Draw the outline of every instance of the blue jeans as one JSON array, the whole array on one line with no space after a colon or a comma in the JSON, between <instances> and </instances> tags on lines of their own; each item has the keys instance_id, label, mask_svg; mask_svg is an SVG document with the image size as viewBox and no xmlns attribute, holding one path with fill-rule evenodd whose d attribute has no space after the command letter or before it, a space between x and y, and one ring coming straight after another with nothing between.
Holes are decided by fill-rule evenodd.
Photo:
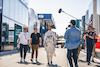
<instances>
[{"instance_id":1,"label":"blue jeans","mask_svg":"<svg viewBox=\"0 0 100 67\"><path fill-rule=\"evenodd\" d=\"M73 67L72 58L73 57L75 65L75 67L78 67L77 62L77 57L78 59L77 55L78 51L78 48L74 49L70 49L72 50L68 49L67 52L68 50L67 55L67 56L70 66L71 67Z\"/></svg>"},{"instance_id":2,"label":"blue jeans","mask_svg":"<svg viewBox=\"0 0 100 67\"><path fill-rule=\"evenodd\" d=\"M20 44L20 56L22 59L23 55L23 48L24 50L24 60L26 58L26 54L28 47L28 45L26 45Z\"/></svg>"}]
</instances>

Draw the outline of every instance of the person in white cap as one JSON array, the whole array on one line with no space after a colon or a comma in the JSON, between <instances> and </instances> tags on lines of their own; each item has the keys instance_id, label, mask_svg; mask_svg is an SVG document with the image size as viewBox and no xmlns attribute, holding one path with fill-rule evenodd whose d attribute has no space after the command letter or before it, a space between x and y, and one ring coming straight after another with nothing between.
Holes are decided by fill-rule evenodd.
<instances>
[{"instance_id":1,"label":"person in white cap","mask_svg":"<svg viewBox=\"0 0 100 67\"><path fill-rule=\"evenodd\" d=\"M28 27L24 26L23 28L23 32L20 33L18 37L20 38L18 38L18 42L17 46L21 45L20 46L20 53L21 61L19 62L22 62L23 52L22 54L24 48L24 61L25 63L26 54L28 47L29 45L30 47L29 42L30 36L28 32L27 31Z\"/></svg>"},{"instance_id":2,"label":"person in white cap","mask_svg":"<svg viewBox=\"0 0 100 67\"><path fill-rule=\"evenodd\" d=\"M50 60L51 62L52 65L52 59L53 55L56 56L55 53L56 40L56 37L54 32L50 30L52 29L52 28L50 24L48 24L48 30L45 34L44 39L44 43L45 49L47 53L47 57L48 63L48 65Z\"/></svg>"}]
</instances>

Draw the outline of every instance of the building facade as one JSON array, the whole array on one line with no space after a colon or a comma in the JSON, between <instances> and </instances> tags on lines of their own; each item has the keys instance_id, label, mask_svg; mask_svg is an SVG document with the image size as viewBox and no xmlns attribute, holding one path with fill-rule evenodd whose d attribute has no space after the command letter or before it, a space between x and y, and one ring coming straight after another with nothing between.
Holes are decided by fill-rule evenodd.
<instances>
[{"instance_id":1,"label":"building facade","mask_svg":"<svg viewBox=\"0 0 100 67\"><path fill-rule=\"evenodd\" d=\"M22 30L23 25L29 26L28 25L28 0L0 0L1 1L3 2L1 2L0 3L2 3L2 22L1 20L2 24L2 30L1 28L2 32L1 34L5 37L6 41L6 43L4 44L9 45L7 44L11 45L9 44L14 43L14 41L15 37L14 39L15 36L18 37L18 34L22 31L21 28ZM20 30L18 30L19 28ZM16 45L15 43L14 45Z\"/></svg>"},{"instance_id":2,"label":"building facade","mask_svg":"<svg viewBox=\"0 0 100 67\"><path fill-rule=\"evenodd\" d=\"M100 0L97 0L97 8L98 20L98 30L100 36Z\"/></svg>"},{"instance_id":3,"label":"building facade","mask_svg":"<svg viewBox=\"0 0 100 67\"><path fill-rule=\"evenodd\" d=\"M92 1L89 6L89 24L91 24L95 29L98 35L99 33L100 35L100 20L99 22L100 18L99 19L100 11L100 0L92 0Z\"/></svg>"},{"instance_id":4,"label":"building facade","mask_svg":"<svg viewBox=\"0 0 100 67\"><path fill-rule=\"evenodd\" d=\"M85 16L85 20L88 25L92 25L95 29L96 32L99 36L98 38L97 36L97 38L96 48L99 48L100 50L100 4L100 0L92 0L89 6L89 10L87 11ZM86 28L87 30L87 25L85 26Z\"/></svg>"}]
</instances>

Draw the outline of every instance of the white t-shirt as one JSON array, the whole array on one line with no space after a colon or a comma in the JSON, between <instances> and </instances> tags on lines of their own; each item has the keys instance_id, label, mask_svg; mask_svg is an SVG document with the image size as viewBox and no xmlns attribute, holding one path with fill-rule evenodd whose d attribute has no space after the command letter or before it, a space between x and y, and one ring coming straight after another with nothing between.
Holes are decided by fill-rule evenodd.
<instances>
[{"instance_id":1,"label":"white t-shirt","mask_svg":"<svg viewBox=\"0 0 100 67\"><path fill-rule=\"evenodd\" d=\"M5 37L2 37L2 42L5 42Z\"/></svg>"},{"instance_id":2,"label":"white t-shirt","mask_svg":"<svg viewBox=\"0 0 100 67\"><path fill-rule=\"evenodd\" d=\"M20 40L20 44L27 45L29 44L28 41L30 38L30 36L28 32L24 33L25 32L21 32L19 35Z\"/></svg>"}]
</instances>

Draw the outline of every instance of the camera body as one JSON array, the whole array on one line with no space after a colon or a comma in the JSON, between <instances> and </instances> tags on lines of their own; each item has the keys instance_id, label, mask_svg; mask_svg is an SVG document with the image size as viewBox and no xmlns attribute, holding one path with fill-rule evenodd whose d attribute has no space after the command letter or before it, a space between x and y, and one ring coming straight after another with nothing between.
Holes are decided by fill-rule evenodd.
<instances>
[{"instance_id":1,"label":"camera body","mask_svg":"<svg viewBox=\"0 0 100 67\"><path fill-rule=\"evenodd\" d=\"M88 34L88 32L86 31L84 31L83 34Z\"/></svg>"}]
</instances>

